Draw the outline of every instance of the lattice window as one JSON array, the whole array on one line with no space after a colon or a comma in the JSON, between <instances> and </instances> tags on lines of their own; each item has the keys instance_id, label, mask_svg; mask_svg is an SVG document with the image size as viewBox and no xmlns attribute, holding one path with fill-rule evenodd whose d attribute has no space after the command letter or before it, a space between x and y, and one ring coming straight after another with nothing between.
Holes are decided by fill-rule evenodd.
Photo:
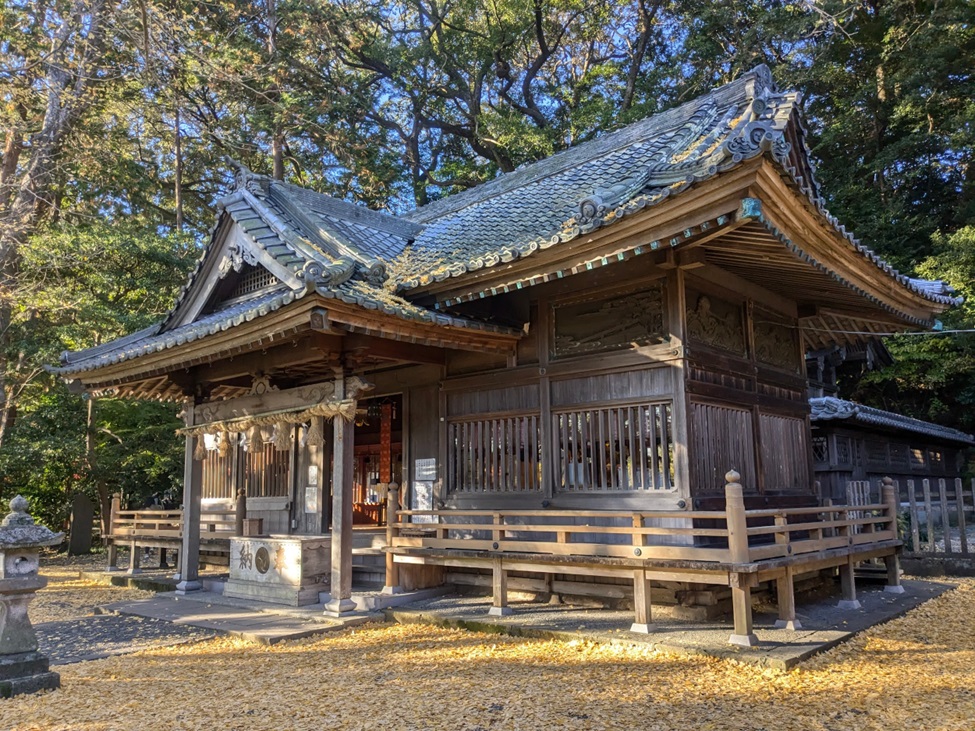
<instances>
[{"instance_id":1,"label":"lattice window","mask_svg":"<svg viewBox=\"0 0 975 731\"><path fill-rule=\"evenodd\" d=\"M241 272L234 288L228 299L235 299L272 286L278 283L278 278L265 268L260 266L246 265Z\"/></svg>"},{"instance_id":2,"label":"lattice window","mask_svg":"<svg viewBox=\"0 0 975 731\"><path fill-rule=\"evenodd\" d=\"M288 497L290 493L289 473L291 462L291 450L278 450L271 442L259 446L255 446L246 451L239 448L238 452L241 456L241 474L239 478L241 486L245 488L247 497Z\"/></svg>"},{"instance_id":3,"label":"lattice window","mask_svg":"<svg viewBox=\"0 0 975 731\"><path fill-rule=\"evenodd\" d=\"M926 451L922 448L911 448L910 453L910 460L911 468L915 470L921 470L925 469L926 463Z\"/></svg>"},{"instance_id":4,"label":"lattice window","mask_svg":"<svg viewBox=\"0 0 975 731\"><path fill-rule=\"evenodd\" d=\"M233 463L236 458L236 451L232 444L222 457L216 449L207 449L202 465L202 497L206 499L228 499L234 497L234 488L232 483L234 470Z\"/></svg>"},{"instance_id":5,"label":"lattice window","mask_svg":"<svg viewBox=\"0 0 975 731\"><path fill-rule=\"evenodd\" d=\"M812 438L812 442L814 461L818 463L829 463L830 456L829 443L828 437L824 436L816 436Z\"/></svg>"},{"instance_id":6,"label":"lattice window","mask_svg":"<svg viewBox=\"0 0 975 731\"><path fill-rule=\"evenodd\" d=\"M558 448L556 472L557 488L572 492L655 490L671 489L673 482L673 445L671 425L671 407L669 403L656 403L564 411L553 415Z\"/></svg>"},{"instance_id":7,"label":"lattice window","mask_svg":"<svg viewBox=\"0 0 975 731\"><path fill-rule=\"evenodd\" d=\"M539 417L535 414L492 416L488 415L449 421L447 430L449 483L453 492L488 493L536 492L541 490L541 447Z\"/></svg>"},{"instance_id":8,"label":"lattice window","mask_svg":"<svg viewBox=\"0 0 975 731\"><path fill-rule=\"evenodd\" d=\"M888 460L887 443L873 440L866 440L865 445L866 455L868 464L879 466L887 466Z\"/></svg>"}]
</instances>

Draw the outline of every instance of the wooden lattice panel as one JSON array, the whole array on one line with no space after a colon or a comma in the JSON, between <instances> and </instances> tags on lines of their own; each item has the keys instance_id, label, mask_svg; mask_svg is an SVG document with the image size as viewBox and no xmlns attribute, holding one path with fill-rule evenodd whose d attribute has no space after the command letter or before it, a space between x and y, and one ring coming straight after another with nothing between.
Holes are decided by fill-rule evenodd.
<instances>
[{"instance_id":1,"label":"wooden lattice panel","mask_svg":"<svg viewBox=\"0 0 975 731\"><path fill-rule=\"evenodd\" d=\"M230 296L230 299L235 299L272 286L276 284L279 280L271 272L263 267L257 266L247 266L240 274L237 282Z\"/></svg>"}]
</instances>

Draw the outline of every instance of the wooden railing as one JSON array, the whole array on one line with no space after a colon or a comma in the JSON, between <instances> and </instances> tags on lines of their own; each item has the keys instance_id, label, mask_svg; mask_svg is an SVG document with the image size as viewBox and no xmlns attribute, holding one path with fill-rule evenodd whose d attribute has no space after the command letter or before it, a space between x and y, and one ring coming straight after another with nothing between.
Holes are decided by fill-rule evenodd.
<instances>
[{"instance_id":1,"label":"wooden railing","mask_svg":"<svg viewBox=\"0 0 975 731\"><path fill-rule=\"evenodd\" d=\"M896 540L896 500L891 493L889 501L867 505L745 510L740 493L736 496L729 494L725 511L483 510L396 510L396 521L390 525L390 547L542 554L553 556L584 556L729 563L746 563L816 553L833 549ZM719 527L700 527L703 522Z\"/></svg>"},{"instance_id":2,"label":"wooden railing","mask_svg":"<svg viewBox=\"0 0 975 731\"><path fill-rule=\"evenodd\" d=\"M733 470L726 474L725 511L438 510L434 511L397 510L395 494L390 495L389 514L395 518L387 527L387 586L384 592L399 590L398 560L491 570L492 604L488 614L502 616L512 613L507 597L508 571L525 571L546 574L575 573L592 576L629 576L633 582L634 621L632 632L651 632L651 580L716 583L730 588L735 629L728 642L742 647L759 644L752 626L751 590L761 580L775 581L779 616L777 626L795 630L802 628L795 611L794 575L803 568L839 570L842 593L841 609L859 609L854 580L854 564L870 558L883 558L887 575L885 591L900 593L897 522L898 499L893 484L885 483L880 502L855 505L745 510L740 475Z\"/></svg>"},{"instance_id":3,"label":"wooden railing","mask_svg":"<svg viewBox=\"0 0 975 731\"><path fill-rule=\"evenodd\" d=\"M160 563L165 566L165 551L179 548L183 533L183 510L158 510L152 509L122 510L120 495L115 494L111 503L110 532L106 537L108 546L108 570L115 570L117 560L117 546L121 545L130 547L130 573L139 570L139 548L161 548ZM241 490L232 510L204 508L201 514L200 540L209 544L208 550L229 553L229 537L243 535L243 524L246 517L246 499Z\"/></svg>"}]
</instances>

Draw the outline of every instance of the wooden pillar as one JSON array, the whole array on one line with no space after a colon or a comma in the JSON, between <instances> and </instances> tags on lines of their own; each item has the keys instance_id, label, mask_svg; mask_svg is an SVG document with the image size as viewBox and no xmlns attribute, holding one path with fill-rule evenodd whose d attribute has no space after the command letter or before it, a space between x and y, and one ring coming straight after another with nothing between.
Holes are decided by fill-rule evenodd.
<instances>
[{"instance_id":1,"label":"wooden pillar","mask_svg":"<svg viewBox=\"0 0 975 731\"><path fill-rule=\"evenodd\" d=\"M129 567L126 573L130 575L133 575L142 573L140 561L141 555L140 557L139 547L135 541L131 541L130 546Z\"/></svg>"},{"instance_id":2,"label":"wooden pillar","mask_svg":"<svg viewBox=\"0 0 975 731\"><path fill-rule=\"evenodd\" d=\"M801 622L796 618L794 586L794 568L789 565L785 567L783 575L776 580L778 611L778 618L775 623L775 627L794 631L802 628Z\"/></svg>"},{"instance_id":3,"label":"wooden pillar","mask_svg":"<svg viewBox=\"0 0 975 731\"><path fill-rule=\"evenodd\" d=\"M899 491L891 477L885 477L882 481L882 502L886 505L891 522L891 529L896 537L898 532L897 519L899 507ZM900 581L899 557L896 552L884 557L887 579L886 585L884 589L885 593L900 594L906 592ZM963 507L959 499L959 514L963 515ZM964 531L963 517L960 517L959 522L962 526ZM959 488L955 493L960 499L961 493ZM913 492L913 484L910 488Z\"/></svg>"},{"instance_id":4,"label":"wooden pillar","mask_svg":"<svg viewBox=\"0 0 975 731\"><path fill-rule=\"evenodd\" d=\"M386 578L382 593L388 595L399 594L403 592L399 580L398 567L394 560L393 545L398 532L396 525L399 521L397 513L399 509L399 491L397 483L390 483L387 488L387 499L386 522L387 531L386 564Z\"/></svg>"},{"instance_id":5,"label":"wooden pillar","mask_svg":"<svg viewBox=\"0 0 975 731\"><path fill-rule=\"evenodd\" d=\"M491 616L507 616L513 614L512 608L508 606L507 593L507 572L503 567L501 558L495 558L492 562L492 606L487 613Z\"/></svg>"},{"instance_id":6,"label":"wooden pillar","mask_svg":"<svg viewBox=\"0 0 975 731\"><path fill-rule=\"evenodd\" d=\"M354 450L354 421L337 416L333 420L332 516L330 600L325 609L325 615L336 617L355 611L355 603L351 600L352 568ZM344 375L338 373L335 382L335 396L340 399L345 397Z\"/></svg>"},{"instance_id":7,"label":"wooden pillar","mask_svg":"<svg viewBox=\"0 0 975 731\"><path fill-rule=\"evenodd\" d=\"M114 531L114 526L117 515L121 508L120 497L120 493L114 493L111 502L110 514L107 525L108 529L108 541L107 552L108 564L105 570L109 572L118 570L117 561L117 547L114 541L111 537Z\"/></svg>"},{"instance_id":8,"label":"wooden pillar","mask_svg":"<svg viewBox=\"0 0 975 731\"><path fill-rule=\"evenodd\" d=\"M242 488L237 490L235 508L235 536L243 536L244 532L244 522L246 518L246 490Z\"/></svg>"},{"instance_id":9,"label":"wooden pillar","mask_svg":"<svg viewBox=\"0 0 975 731\"><path fill-rule=\"evenodd\" d=\"M668 325L670 340L676 354L670 363L673 396L672 423L674 485L680 498L690 501L692 494L690 482L690 455L686 446L690 443L689 400L687 389L687 368L686 293L684 271L678 267L668 270L666 280Z\"/></svg>"},{"instance_id":10,"label":"wooden pillar","mask_svg":"<svg viewBox=\"0 0 975 731\"><path fill-rule=\"evenodd\" d=\"M199 560L202 484L202 460L195 459L194 452L195 442L204 438L202 434L195 437L187 434L185 441L182 539L179 559L180 565L179 579L176 590L176 594L184 594L202 589L202 585L199 579ZM187 404L184 417L187 426L194 426L194 405Z\"/></svg>"},{"instance_id":11,"label":"wooden pillar","mask_svg":"<svg viewBox=\"0 0 975 731\"><path fill-rule=\"evenodd\" d=\"M634 593L634 604L635 618L629 631L647 634L653 632L656 628L652 623L651 592L650 579L645 569L637 569L633 571Z\"/></svg>"},{"instance_id":12,"label":"wooden pillar","mask_svg":"<svg viewBox=\"0 0 975 731\"><path fill-rule=\"evenodd\" d=\"M840 571L840 578L842 593L842 598L838 604L838 608L847 610L854 609L860 609L862 604L857 600L854 573L854 562L852 556L849 556L846 562L839 567Z\"/></svg>"},{"instance_id":13,"label":"wooden pillar","mask_svg":"<svg viewBox=\"0 0 975 731\"><path fill-rule=\"evenodd\" d=\"M732 563L743 565L750 563L750 559L747 530L747 520L743 498L743 489L740 483L740 474L732 469L725 475L726 517L730 558ZM751 576L748 572L735 572L730 573L734 621L734 632L729 639L730 644L748 647L758 645L758 637L753 633L751 595Z\"/></svg>"}]
</instances>

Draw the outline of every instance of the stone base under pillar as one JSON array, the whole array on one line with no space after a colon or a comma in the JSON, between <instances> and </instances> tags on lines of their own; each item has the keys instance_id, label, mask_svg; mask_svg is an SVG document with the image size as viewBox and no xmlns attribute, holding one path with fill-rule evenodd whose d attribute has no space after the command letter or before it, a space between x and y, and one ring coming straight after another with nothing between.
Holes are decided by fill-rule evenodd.
<instances>
[{"instance_id":1,"label":"stone base under pillar","mask_svg":"<svg viewBox=\"0 0 975 731\"><path fill-rule=\"evenodd\" d=\"M58 673L49 671L49 659L37 652L28 652L9 655L0 655L0 698L7 698L17 695L60 688L60 677Z\"/></svg>"}]
</instances>

